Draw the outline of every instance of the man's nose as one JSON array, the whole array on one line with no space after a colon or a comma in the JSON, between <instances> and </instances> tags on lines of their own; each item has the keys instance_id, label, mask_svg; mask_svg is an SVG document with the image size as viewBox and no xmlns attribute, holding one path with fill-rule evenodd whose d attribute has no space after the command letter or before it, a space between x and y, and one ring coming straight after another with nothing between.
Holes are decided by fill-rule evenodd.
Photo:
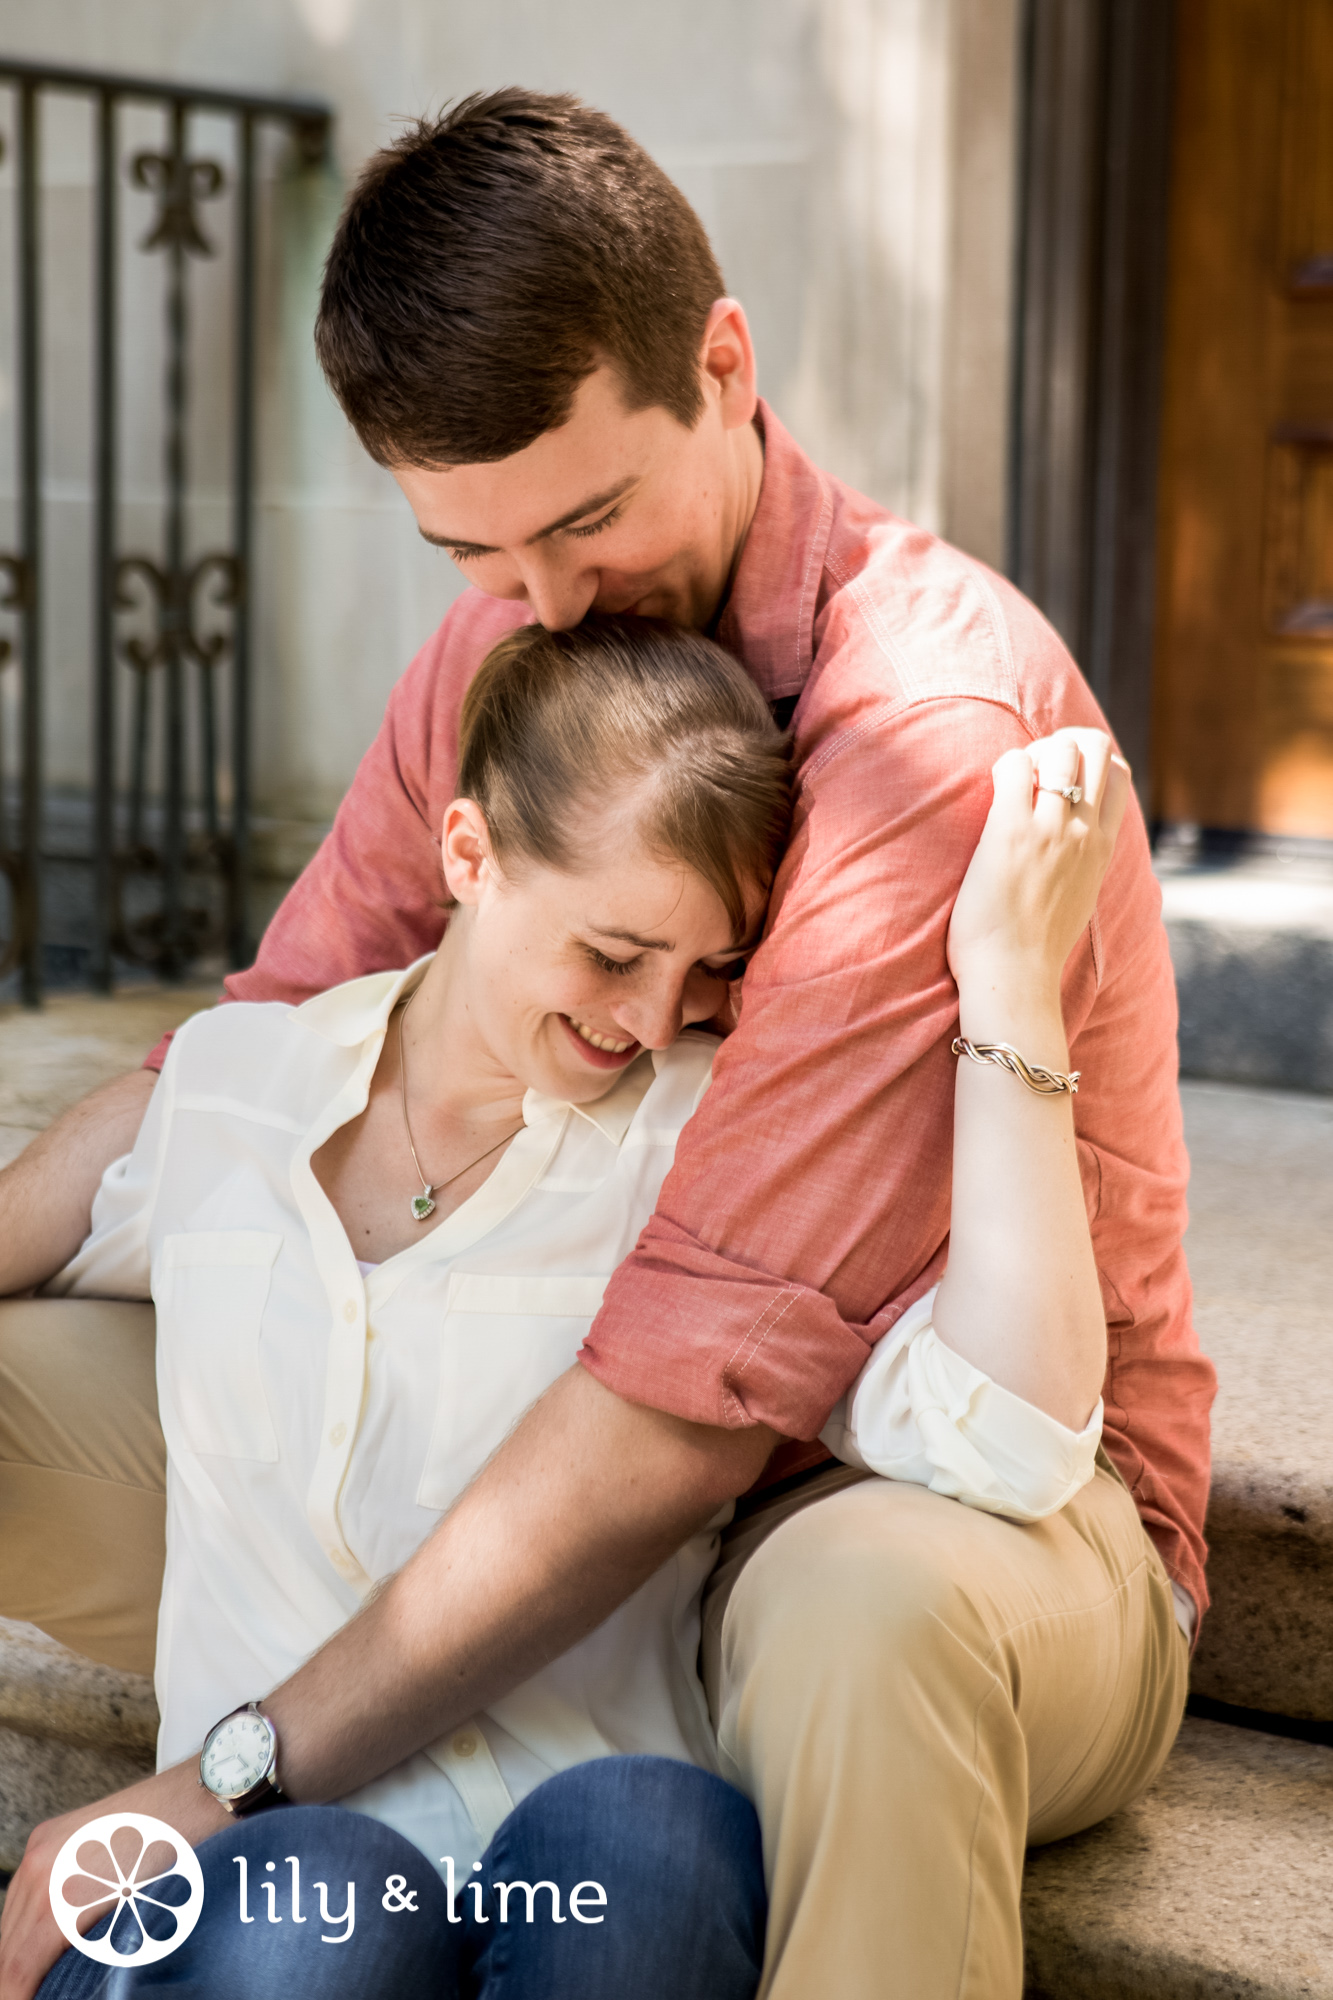
<instances>
[{"instance_id":1,"label":"man's nose","mask_svg":"<svg viewBox=\"0 0 1333 2000\"><path fill-rule=\"evenodd\" d=\"M541 624L549 630L566 630L578 625L593 605L597 594L598 580L596 572L567 571L558 565L537 559L522 563L521 574L526 596Z\"/></svg>"}]
</instances>

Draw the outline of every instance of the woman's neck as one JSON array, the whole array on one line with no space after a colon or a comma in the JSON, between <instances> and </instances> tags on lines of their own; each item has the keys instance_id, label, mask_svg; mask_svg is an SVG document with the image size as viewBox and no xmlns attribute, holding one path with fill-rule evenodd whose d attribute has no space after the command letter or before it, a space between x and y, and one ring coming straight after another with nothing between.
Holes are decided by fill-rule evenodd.
<instances>
[{"instance_id":1,"label":"woman's neck","mask_svg":"<svg viewBox=\"0 0 1333 2000\"><path fill-rule=\"evenodd\" d=\"M408 1093L412 1116L476 1127L509 1128L522 1121L522 1106L527 1086L495 1058L482 1032L468 990L465 934L468 916L456 911L399 1027L405 1059Z\"/></svg>"}]
</instances>

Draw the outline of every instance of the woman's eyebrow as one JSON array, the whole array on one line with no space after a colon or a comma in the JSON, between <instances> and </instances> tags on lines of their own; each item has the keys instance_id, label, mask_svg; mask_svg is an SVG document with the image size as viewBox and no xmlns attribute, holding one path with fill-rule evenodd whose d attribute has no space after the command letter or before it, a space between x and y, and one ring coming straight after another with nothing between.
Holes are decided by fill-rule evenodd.
<instances>
[{"instance_id":1,"label":"woman's eyebrow","mask_svg":"<svg viewBox=\"0 0 1333 2000\"><path fill-rule=\"evenodd\" d=\"M670 951L674 949L673 944L667 940L646 938L630 931L592 926L591 929L594 936L630 944L640 949L652 951Z\"/></svg>"}]
</instances>

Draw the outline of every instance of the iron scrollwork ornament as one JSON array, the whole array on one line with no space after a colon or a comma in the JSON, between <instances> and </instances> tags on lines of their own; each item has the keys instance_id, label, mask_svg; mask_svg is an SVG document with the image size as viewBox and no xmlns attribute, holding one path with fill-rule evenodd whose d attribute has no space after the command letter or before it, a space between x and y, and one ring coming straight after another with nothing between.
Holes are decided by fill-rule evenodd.
<instances>
[{"instance_id":1,"label":"iron scrollwork ornament","mask_svg":"<svg viewBox=\"0 0 1333 2000\"><path fill-rule=\"evenodd\" d=\"M123 908L123 885L129 875L161 875L164 859L145 835L152 676L172 661L193 662L201 671L204 712L212 716L211 674L232 649L232 634L225 628L204 629L207 610L234 609L241 601L243 582L238 558L215 550L200 557L186 571L174 576L146 555L123 556L116 564L114 601L118 612L148 612L148 627L122 636L118 651L137 679L133 709L129 840L117 855L113 875L113 928L117 951L136 962L159 967L166 958L187 958L222 945L233 918L232 843L218 828L212 758L214 750L212 726L204 730L205 779L208 825L186 842L185 874L213 874L223 882L226 907L219 917L195 906L180 912L184 936L168 938L159 914L128 921Z\"/></svg>"},{"instance_id":2,"label":"iron scrollwork ornament","mask_svg":"<svg viewBox=\"0 0 1333 2000\"><path fill-rule=\"evenodd\" d=\"M145 150L133 158L130 175L135 185L156 195L160 204L157 219L141 244L142 249L177 248L206 258L215 255L215 247L203 232L196 210L196 203L216 197L225 186L225 175L219 163L205 159L187 159L183 153L159 153Z\"/></svg>"}]
</instances>

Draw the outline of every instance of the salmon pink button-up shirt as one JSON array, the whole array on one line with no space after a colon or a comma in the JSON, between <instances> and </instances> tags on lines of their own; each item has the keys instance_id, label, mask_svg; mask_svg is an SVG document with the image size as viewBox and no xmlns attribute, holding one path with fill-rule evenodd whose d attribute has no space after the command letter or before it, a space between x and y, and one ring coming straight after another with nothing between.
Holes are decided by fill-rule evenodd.
<instances>
[{"instance_id":1,"label":"salmon pink button-up shirt","mask_svg":"<svg viewBox=\"0 0 1333 2000\"><path fill-rule=\"evenodd\" d=\"M794 727L798 788L794 832L775 886L766 938L751 963L708 1096L685 1130L651 1222L612 1279L579 1358L601 1382L624 1397L714 1426L766 1422L794 1442L773 1458L770 1478L822 1457L816 1436L878 1339L940 1276L948 1244L956 994L944 957L950 908L991 802L990 766L1003 752L1069 724L1105 726L1097 705L1061 642L1030 604L994 573L821 473L765 407L762 493L717 635ZM1065 971L1064 1004L1073 1062L1083 1075L1074 1115L1108 1327L1104 1441L1173 1577L1204 1608L1203 1541L1213 1369L1197 1347L1183 1246L1187 1169L1177 1096L1174 987L1144 824L1132 805L1093 922ZM460 700L481 659L527 609L468 592L405 673L327 839L270 924L254 967L227 982L233 998L298 1000L372 970L406 965L439 942L441 820L455 787Z\"/></svg>"}]
</instances>

